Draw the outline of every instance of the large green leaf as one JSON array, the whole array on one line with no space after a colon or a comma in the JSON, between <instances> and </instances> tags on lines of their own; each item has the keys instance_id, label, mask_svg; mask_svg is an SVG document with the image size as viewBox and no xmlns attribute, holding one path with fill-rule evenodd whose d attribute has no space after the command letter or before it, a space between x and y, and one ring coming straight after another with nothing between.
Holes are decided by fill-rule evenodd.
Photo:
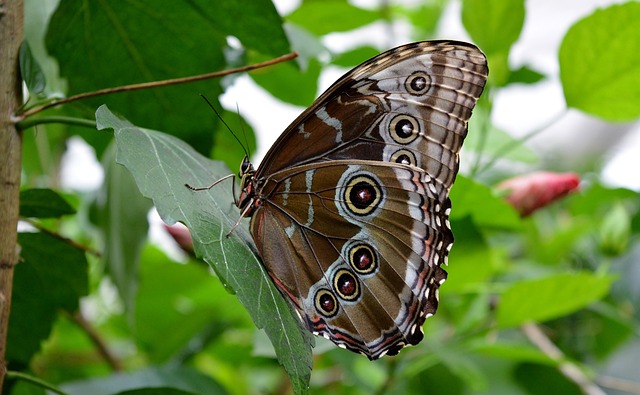
<instances>
[{"instance_id":1,"label":"large green leaf","mask_svg":"<svg viewBox=\"0 0 640 395\"><path fill-rule=\"evenodd\" d=\"M125 120L117 118L104 105L95 113L99 129L114 128L118 148L117 161L127 167L133 175L142 194L152 199L160 215L167 224L182 222L190 229L196 254L209 263L226 286L235 293L249 312L257 326L264 329L272 342L279 360L283 364L289 375L296 393L303 393L307 391L311 365L311 335L304 329L272 282L252 250L253 246L245 221L233 229L233 233L226 237L240 216L229 191L229 182L206 191L195 192L185 187L185 183L196 186L205 186L229 173L225 166L201 156L185 143L171 136L158 132L136 127Z\"/></svg>"},{"instance_id":2,"label":"large green leaf","mask_svg":"<svg viewBox=\"0 0 640 395\"><path fill-rule=\"evenodd\" d=\"M240 38L245 45L253 46L256 50L278 55L288 51L288 45L283 32L280 19L272 5L266 0L247 2L224 0L213 2L203 0L183 1L163 0L141 2L113 1L90 1L79 4L72 0L62 0L50 22L47 38L48 52L58 60L61 76L68 79L68 95L122 85L195 75L225 69L226 63L223 51L230 35ZM213 134L207 131L201 120L210 118L210 110L198 95L203 92L214 101L222 91L217 79L199 82L98 97L83 101L91 111L103 103L108 103L110 107L127 113L136 123L163 130L179 136L203 153L208 153L212 146Z\"/></svg>"},{"instance_id":3,"label":"large green leaf","mask_svg":"<svg viewBox=\"0 0 640 395\"><path fill-rule=\"evenodd\" d=\"M84 252L60 239L44 233L20 233L18 240L21 247L21 261L15 268L13 287L12 304L7 342L7 360L28 364L31 358L40 348L40 343L48 337L59 309L72 313L77 310L80 297L88 293L88 281L87 262Z\"/></svg>"},{"instance_id":4,"label":"large green leaf","mask_svg":"<svg viewBox=\"0 0 640 395\"><path fill-rule=\"evenodd\" d=\"M640 41L640 30L637 23L640 18L640 2L629 2L625 4L612 6L597 11L573 25L564 37L559 53L560 75L567 105L605 119L616 121L632 120L640 116Z\"/></svg>"},{"instance_id":5,"label":"large green leaf","mask_svg":"<svg viewBox=\"0 0 640 395\"><path fill-rule=\"evenodd\" d=\"M579 273L568 273L558 274L539 279L516 282L509 286L501 296L497 312L498 323L502 327L517 326L529 321L543 321L562 316L578 310L602 298L609 290L614 279L610 276L599 276L585 272Z\"/></svg>"}]
</instances>

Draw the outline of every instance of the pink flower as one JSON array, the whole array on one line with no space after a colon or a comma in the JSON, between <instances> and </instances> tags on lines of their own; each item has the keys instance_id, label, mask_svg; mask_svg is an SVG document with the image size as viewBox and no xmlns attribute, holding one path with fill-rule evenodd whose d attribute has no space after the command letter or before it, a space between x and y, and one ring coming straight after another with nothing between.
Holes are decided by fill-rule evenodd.
<instances>
[{"instance_id":1,"label":"pink flower","mask_svg":"<svg viewBox=\"0 0 640 395\"><path fill-rule=\"evenodd\" d=\"M508 179L497 185L497 189L508 192L506 199L523 217L529 215L538 209L548 205L553 202L563 197L578 187L580 180L578 175L574 173L557 173L542 171Z\"/></svg>"},{"instance_id":2,"label":"pink flower","mask_svg":"<svg viewBox=\"0 0 640 395\"><path fill-rule=\"evenodd\" d=\"M180 248L190 255L194 255L193 241L189 231L187 227L180 223L173 225L169 225L163 224L166 230L172 238L176 241Z\"/></svg>"}]
</instances>

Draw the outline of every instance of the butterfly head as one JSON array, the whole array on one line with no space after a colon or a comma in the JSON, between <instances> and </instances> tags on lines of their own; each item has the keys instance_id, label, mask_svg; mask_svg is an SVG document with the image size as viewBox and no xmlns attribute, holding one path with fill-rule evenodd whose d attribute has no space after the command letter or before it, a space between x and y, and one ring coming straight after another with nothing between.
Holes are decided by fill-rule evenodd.
<instances>
[{"instance_id":1,"label":"butterfly head","mask_svg":"<svg viewBox=\"0 0 640 395\"><path fill-rule=\"evenodd\" d=\"M242 216L250 216L254 206L256 201L255 195L256 193L256 187L255 170L247 155L245 156L242 161L238 175L240 179L241 193L237 201L237 206L239 207L243 214Z\"/></svg>"},{"instance_id":2,"label":"butterfly head","mask_svg":"<svg viewBox=\"0 0 640 395\"><path fill-rule=\"evenodd\" d=\"M245 156L242 161L240 167L239 174L240 180L244 179L246 175L251 175L256 172L255 171L252 164L249 159L248 156Z\"/></svg>"}]
</instances>

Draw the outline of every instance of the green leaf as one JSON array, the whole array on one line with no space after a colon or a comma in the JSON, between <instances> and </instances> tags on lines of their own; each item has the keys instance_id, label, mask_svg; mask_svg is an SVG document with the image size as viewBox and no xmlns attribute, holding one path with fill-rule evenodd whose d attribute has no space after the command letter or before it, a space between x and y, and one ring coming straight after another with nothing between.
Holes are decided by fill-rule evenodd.
<instances>
[{"instance_id":1,"label":"green leaf","mask_svg":"<svg viewBox=\"0 0 640 395\"><path fill-rule=\"evenodd\" d=\"M523 66L515 70L511 71L507 84L521 83L526 84L534 84L544 79L545 75L527 66Z\"/></svg>"},{"instance_id":2,"label":"green leaf","mask_svg":"<svg viewBox=\"0 0 640 395\"><path fill-rule=\"evenodd\" d=\"M619 188L612 188L606 187L599 183L594 183L581 188L580 194L578 194L571 200L569 208L573 216L587 216L592 217L598 213L603 213L611 208L612 205L616 205L626 201L631 203L637 201L638 193L629 189Z\"/></svg>"},{"instance_id":3,"label":"green leaf","mask_svg":"<svg viewBox=\"0 0 640 395\"><path fill-rule=\"evenodd\" d=\"M58 218L64 215L76 214L76 210L60 195L51 189L28 189L20 192L20 216L24 217L47 218Z\"/></svg>"},{"instance_id":4,"label":"green leaf","mask_svg":"<svg viewBox=\"0 0 640 395\"><path fill-rule=\"evenodd\" d=\"M637 27L637 22L640 18L640 2L628 2L624 4L610 6L605 9L600 9L576 23L569 29L562 42L559 53L560 73L565 99L568 106L608 120L617 121L632 120L640 116L640 31Z\"/></svg>"},{"instance_id":5,"label":"green leaf","mask_svg":"<svg viewBox=\"0 0 640 395\"><path fill-rule=\"evenodd\" d=\"M207 0L198 0L194 1L183 1L182 7L192 6L209 19L216 28L220 29L225 36L230 35L237 37L242 43L245 48L249 48L264 54L279 56L289 52L289 44L282 25L283 21L271 0L262 0L241 1L233 0L218 0L214 3ZM169 7L169 11L174 11L175 1L169 3L174 7Z\"/></svg>"},{"instance_id":6,"label":"green leaf","mask_svg":"<svg viewBox=\"0 0 640 395\"><path fill-rule=\"evenodd\" d=\"M176 264L155 248L146 247L141 257L139 290L136 295L135 314L135 327L136 337L142 349L146 351L151 361L157 363L165 362L179 351L185 348L190 341L204 331L210 329L209 338L217 333L221 333L224 329L246 323L252 325L249 317L239 304L236 298L226 292L217 283L205 264L191 262L187 264ZM173 334L168 338L167 333Z\"/></svg>"},{"instance_id":7,"label":"green leaf","mask_svg":"<svg viewBox=\"0 0 640 395\"><path fill-rule=\"evenodd\" d=\"M12 305L9 323L7 356L7 360L28 364L31 358L40 348L40 343L48 337L59 310L65 310L73 314L78 308L79 298L88 293L88 283L87 262L84 252L72 246L60 239L44 233L20 233L18 239L21 249L21 261L15 268L13 283Z\"/></svg>"},{"instance_id":8,"label":"green leaf","mask_svg":"<svg viewBox=\"0 0 640 395\"><path fill-rule=\"evenodd\" d=\"M410 21L416 31L413 36L422 39L435 36L440 19L448 4L448 0L430 0L425 2L424 2L417 7L410 7L406 9L403 9L399 12ZM398 10L399 6L394 9Z\"/></svg>"},{"instance_id":9,"label":"green leaf","mask_svg":"<svg viewBox=\"0 0 640 395\"><path fill-rule=\"evenodd\" d=\"M46 80L43 72L39 64L32 54L29 45L27 41L24 40L20 48L19 56L20 70L22 78L26 84L29 91L33 94L39 94L43 92L46 86Z\"/></svg>"},{"instance_id":10,"label":"green leaf","mask_svg":"<svg viewBox=\"0 0 640 395\"><path fill-rule=\"evenodd\" d=\"M62 385L62 389L69 395L107 395L123 393L130 395L137 394L180 395L184 394L215 395L228 393L218 383L207 376L189 367L168 365L147 368L131 373L118 373L107 377L97 378L69 383Z\"/></svg>"},{"instance_id":11,"label":"green leaf","mask_svg":"<svg viewBox=\"0 0 640 395\"><path fill-rule=\"evenodd\" d=\"M467 31L473 40L486 54L491 72L489 77L492 84L499 86L504 85L509 78L510 72L508 65L508 56L511 47L519 37L524 23L525 11L524 0L463 0L462 11L462 21Z\"/></svg>"},{"instance_id":12,"label":"green leaf","mask_svg":"<svg viewBox=\"0 0 640 395\"><path fill-rule=\"evenodd\" d=\"M488 284L489 277L495 272L494 263L495 259L492 255L492 251L487 244L485 238L469 215L465 217L451 221L451 227L454 233L455 241L450 253L449 258L450 265L446 269L449 274L448 280L441 288L441 293L446 294L450 292L464 292L470 289L477 290L479 286Z\"/></svg>"},{"instance_id":13,"label":"green leaf","mask_svg":"<svg viewBox=\"0 0 640 395\"><path fill-rule=\"evenodd\" d=\"M450 196L452 201L451 220L461 219L468 215L471 216L475 224L481 227L518 230L522 227L520 218L516 211L505 201L501 198L494 195L491 189L464 176L458 175Z\"/></svg>"},{"instance_id":14,"label":"green leaf","mask_svg":"<svg viewBox=\"0 0 640 395\"><path fill-rule=\"evenodd\" d=\"M554 393L554 394L573 395L580 395L588 392L581 389L576 382L569 379L556 367L531 363L521 363L513 370L512 376L521 389L526 389L526 394L538 395Z\"/></svg>"},{"instance_id":15,"label":"green leaf","mask_svg":"<svg viewBox=\"0 0 640 395\"><path fill-rule=\"evenodd\" d=\"M352 68L358 65L366 60L371 58L379 54L381 52L379 50L373 47L369 46L362 46L346 52L341 53L337 55L333 58L331 63L334 65L348 68Z\"/></svg>"},{"instance_id":16,"label":"green leaf","mask_svg":"<svg viewBox=\"0 0 640 395\"><path fill-rule=\"evenodd\" d=\"M217 7L198 5L205 0L184 1L160 0L141 3L121 1L88 1L81 8L75 0L61 0L50 21L46 39L47 51L59 62L60 76L68 80L68 95L123 85L196 75L224 69L226 64L223 52L229 32L224 31L209 15ZM213 140L213 134L202 132L208 126L201 120L212 120L210 109L198 94L205 93L214 102L222 91L218 79L89 98L73 105L89 118L99 105L106 103L112 108L127 113L136 123L168 131L184 139L204 153L209 153Z\"/></svg>"},{"instance_id":17,"label":"green leaf","mask_svg":"<svg viewBox=\"0 0 640 395\"><path fill-rule=\"evenodd\" d=\"M442 363L459 379L463 381L472 390L480 392L486 392L487 390L489 378L482 371L478 363L469 358L468 352L453 348L449 348L445 350L439 350L438 355L441 359Z\"/></svg>"},{"instance_id":18,"label":"green leaf","mask_svg":"<svg viewBox=\"0 0 640 395\"><path fill-rule=\"evenodd\" d=\"M497 311L498 324L502 327L516 326L530 321L539 322L566 315L583 308L600 299L607 294L614 280L613 276L598 276L585 272L577 273L564 273L533 280L519 281L510 285L501 296Z\"/></svg>"},{"instance_id":19,"label":"green leaf","mask_svg":"<svg viewBox=\"0 0 640 395\"><path fill-rule=\"evenodd\" d=\"M316 97L318 86L318 79L320 75L321 67L320 63L315 59L310 59L306 70L300 70L296 64L289 62L280 64L267 68L255 70L249 73L253 80L259 85L270 93L275 97L285 102L300 106L306 107L310 105Z\"/></svg>"},{"instance_id":20,"label":"green leaf","mask_svg":"<svg viewBox=\"0 0 640 395\"><path fill-rule=\"evenodd\" d=\"M105 153L102 163L105 173L105 180L97 194L92 206L92 218L101 231L104 243L104 249L102 258L106 265L106 269L116 287L123 302L129 318L133 318L133 308L138 282L138 271L139 257L143 246L146 241L149 227L147 217L152 205L150 200L140 195L133 177L127 170L115 162L115 144L111 144Z\"/></svg>"},{"instance_id":21,"label":"green leaf","mask_svg":"<svg viewBox=\"0 0 640 395\"><path fill-rule=\"evenodd\" d=\"M292 13L285 18L289 21L303 27L317 35L322 35L337 32L343 32L355 29L371 23L377 20L381 15L379 12L367 10L352 5L343 0L329 0L327 1L311 1L305 2Z\"/></svg>"},{"instance_id":22,"label":"green leaf","mask_svg":"<svg viewBox=\"0 0 640 395\"><path fill-rule=\"evenodd\" d=\"M524 23L525 11L524 0L463 0L462 7L462 21L467 31L475 42L486 54L503 53L508 53L512 44L516 42L521 32Z\"/></svg>"},{"instance_id":23,"label":"green leaf","mask_svg":"<svg viewBox=\"0 0 640 395\"><path fill-rule=\"evenodd\" d=\"M229 173L225 166L201 156L185 143L171 136L159 132L138 128L116 117L104 105L95 113L99 129L114 128L118 147L117 161L129 169L133 175L142 194L152 199L160 215L167 224L182 222L190 229L196 253L209 263L229 289L235 292L239 300L247 309L258 327L264 329L272 342L279 360L285 367L296 393L307 393L310 374L312 336L303 328L288 304L276 288L253 252L253 246L245 220L235 228L231 236L226 237L240 216L230 193L228 184L223 184L206 191L195 192L185 187L185 183L195 186L205 186Z\"/></svg>"}]
</instances>

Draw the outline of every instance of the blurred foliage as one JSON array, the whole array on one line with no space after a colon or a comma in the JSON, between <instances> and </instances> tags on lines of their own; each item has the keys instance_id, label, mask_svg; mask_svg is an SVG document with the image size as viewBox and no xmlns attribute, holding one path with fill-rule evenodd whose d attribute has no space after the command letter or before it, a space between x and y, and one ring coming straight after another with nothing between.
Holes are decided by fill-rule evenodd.
<instances>
[{"instance_id":1,"label":"blurred foliage","mask_svg":"<svg viewBox=\"0 0 640 395\"><path fill-rule=\"evenodd\" d=\"M534 84L546 77L527 64L512 68L508 60L512 45L518 41L526 15L524 0L463 0L460 18L472 40L487 52L491 80L474 114L464 154L476 160L468 174L460 175L452 192L453 209L451 221L456 237L437 315L425 324L425 341L394 356L372 362L317 338L311 361L309 336L300 327L254 257L244 224L227 240L219 214L227 227L238 218L228 183L204 194L188 194L183 184L205 185L237 168L244 152L199 96L204 93L219 110L218 98L231 78L104 96L49 109L27 119L31 127L25 129L21 217L30 224L20 236L22 261L16 268L8 343L9 375L3 393L14 395L46 394L43 383L69 394L282 394L311 392L315 394L503 394L580 393L580 389L560 371L566 361L610 394L621 394L610 383L639 389L636 358L640 350L640 221L638 193L604 186L596 173L583 174L580 191L523 219L494 187L503 178L540 169L553 170L519 140L491 124L492 100L499 91L514 84ZM91 2L26 0L26 43L21 49L20 66L31 96L25 108L33 108L56 97L127 84L194 75L263 60L295 50L301 54L297 61L248 73L253 80L275 98L297 105L310 105L317 92L319 75L328 67L353 67L382 50L367 42L334 54L323 45L323 38L374 24L405 23L416 40L433 38L441 14L448 8L447 0L427 0L413 7L393 3L365 10L345 1L305 1L288 16L280 16L269 0ZM640 31L637 26L640 4L632 1L598 10L573 23L559 49L560 79L567 107L612 122L640 117ZM62 188L60 167L69 140L80 137L93 149L105 172L103 187L90 193ZM195 205L218 204L220 213L191 223L198 260L166 240L160 248L148 240L150 201L150 197L166 223L185 222ZM564 356L558 360L530 336L533 326ZM252 128L244 127L250 153L256 149ZM225 120L237 118L234 108L221 111ZM98 130L86 127L102 104L97 116ZM497 162L509 163L508 170L493 171Z\"/></svg>"}]
</instances>

